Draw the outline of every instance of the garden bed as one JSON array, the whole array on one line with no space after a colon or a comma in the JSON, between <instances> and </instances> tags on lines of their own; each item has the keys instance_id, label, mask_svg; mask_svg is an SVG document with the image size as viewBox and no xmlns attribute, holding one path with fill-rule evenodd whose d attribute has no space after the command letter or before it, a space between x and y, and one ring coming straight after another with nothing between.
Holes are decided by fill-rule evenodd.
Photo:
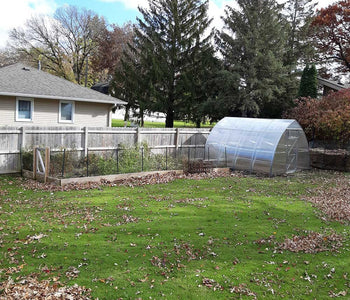
<instances>
[{"instance_id":1,"label":"garden bed","mask_svg":"<svg viewBox=\"0 0 350 300\"><path fill-rule=\"evenodd\" d=\"M49 177L47 181L49 185L53 184L57 186L82 185L100 184L111 183L123 183L139 181L146 180L156 181L157 183L165 178L172 178L176 179L184 176L184 171L180 170L172 170L168 171L156 171L146 172L130 173L122 174L106 175L85 177L69 178L61 178ZM220 177L224 174L231 174L229 168L213 168L207 173L190 175L190 177L207 178L207 174L211 177L215 177L220 176ZM33 179L33 171L23 170L23 177L29 179ZM37 179L39 183L44 182L43 176L38 175Z\"/></svg>"},{"instance_id":2,"label":"garden bed","mask_svg":"<svg viewBox=\"0 0 350 300\"><path fill-rule=\"evenodd\" d=\"M348 151L341 149L333 150L329 150L318 148L310 149L310 163L311 167L327 170L345 171L346 172L350 171L350 155Z\"/></svg>"}]
</instances>

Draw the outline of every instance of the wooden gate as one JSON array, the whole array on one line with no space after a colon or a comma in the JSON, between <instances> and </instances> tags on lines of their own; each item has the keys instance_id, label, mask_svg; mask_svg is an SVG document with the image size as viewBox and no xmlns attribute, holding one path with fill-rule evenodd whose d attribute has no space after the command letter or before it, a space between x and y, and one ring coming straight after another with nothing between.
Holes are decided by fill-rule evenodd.
<instances>
[{"instance_id":1,"label":"wooden gate","mask_svg":"<svg viewBox=\"0 0 350 300\"><path fill-rule=\"evenodd\" d=\"M44 178L44 182L46 183L49 176L50 162L50 149L49 147L43 148L35 147L33 151L33 179L37 179L38 175L39 175ZM41 154L41 153L42 151L44 154L44 161Z\"/></svg>"}]
</instances>

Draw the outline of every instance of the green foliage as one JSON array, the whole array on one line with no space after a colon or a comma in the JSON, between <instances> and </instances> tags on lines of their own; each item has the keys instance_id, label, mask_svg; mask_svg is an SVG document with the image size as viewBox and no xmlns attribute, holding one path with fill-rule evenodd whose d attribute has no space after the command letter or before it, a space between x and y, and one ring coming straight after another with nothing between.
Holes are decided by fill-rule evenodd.
<instances>
[{"instance_id":1,"label":"green foliage","mask_svg":"<svg viewBox=\"0 0 350 300\"><path fill-rule=\"evenodd\" d=\"M202 105L205 115L210 116L210 121L218 121L223 118L227 116L241 116L242 114L239 103L239 74L235 72L231 72L227 70L220 70L213 74L212 76L208 75L207 87L208 91L208 98L206 102Z\"/></svg>"},{"instance_id":2,"label":"green foliage","mask_svg":"<svg viewBox=\"0 0 350 300\"><path fill-rule=\"evenodd\" d=\"M215 64L213 47L210 42L211 36L207 34L210 23L207 13L209 1L195 0L191 1L183 0L150 0L148 9L139 8L142 18L138 19L138 24L135 28L135 37L134 42L127 51L121 70L116 70L115 83L117 94L122 96L129 102L132 109L139 109L141 117L145 108L151 111L159 111L166 114L166 127L173 127L174 118L180 115L199 123L202 118L198 104L206 100L203 81L207 78L205 73Z\"/></svg>"},{"instance_id":3,"label":"green foliage","mask_svg":"<svg viewBox=\"0 0 350 300\"><path fill-rule=\"evenodd\" d=\"M65 158L64 173L64 177L69 178L69 177L86 176L86 175L93 176L130 173L153 171L157 171L181 168L181 166L173 153L163 154L153 154L146 143L142 143L135 146L128 146L120 145L119 150L101 152L103 151L95 152L89 151L88 157L80 157L76 151L66 151ZM50 174L54 176L61 176L63 161L63 152L59 152L51 157Z\"/></svg>"},{"instance_id":4,"label":"green foliage","mask_svg":"<svg viewBox=\"0 0 350 300\"><path fill-rule=\"evenodd\" d=\"M310 26L315 14L315 8L316 4L311 0L291 0L286 2L284 9L285 26L284 26L287 33L286 48L284 60L284 64L290 68L289 72L294 72L297 65L306 61L310 61L314 56L315 50L309 36Z\"/></svg>"},{"instance_id":5,"label":"green foliage","mask_svg":"<svg viewBox=\"0 0 350 300\"><path fill-rule=\"evenodd\" d=\"M318 85L317 78L317 72L316 68L314 64L310 66L308 65L304 68L300 82L298 97L306 97L317 98L317 89Z\"/></svg>"},{"instance_id":6,"label":"green foliage","mask_svg":"<svg viewBox=\"0 0 350 300\"><path fill-rule=\"evenodd\" d=\"M282 6L278 5L274 0L237 0L239 8L227 7L223 19L227 28L220 33L218 42L220 50L223 56L225 68L239 78L237 90L239 92L233 98L234 104L241 116L254 117L258 116L265 117L279 117L286 108L290 107L292 103L293 95L288 95L288 87L294 84L295 78L289 72L289 67L284 65L285 48L287 36L284 25L284 19L281 13Z\"/></svg>"},{"instance_id":7,"label":"green foliage","mask_svg":"<svg viewBox=\"0 0 350 300\"><path fill-rule=\"evenodd\" d=\"M34 171L33 170L33 150L31 149L22 149L22 166L24 170Z\"/></svg>"},{"instance_id":8,"label":"green foliage","mask_svg":"<svg viewBox=\"0 0 350 300\"><path fill-rule=\"evenodd\" d=\"M197 127L195 126L197 125L190 121L181 121L175 120L174 123L174 128L192 128ZM144 127L147 128L164 128L166 123L162 122L155 122L145 121L144 123ZM124 127L125 123L124 124L124 120L113 119L112 122L112 127ZM207 128L211 128L216 124L214 123L206 122L202 122L200 126L203 127ZM130 126L130 121L127 121L127 126Z\"/></svg>"},{"instance_id":9,"label":"green foliage","mask_svg":"<svg viewBox=\"0 0 350 300\"><path fill-rule=\"evenodd\" d=\"M332 93L320 99L303 98L296 101L296 106L287 113L285 117L296 119L304 129L309 139L315 139L323 141L333 141L339 143L340 146L348 144L350 137L350 124L349 120L350 110L350 89Z\"/></svg>"},{"instance_id":10,"label":"green foliage","mask_svg":"<svg viewBox=\"0 0 350 300\"><path fill-rule=\"evenodd\" d=\"M331 291L334 295L346 290L349 283L348 270L344 267L350 264L349 247L350 225L325 220L324 216L309 203L302 200L315 193L314 188L321 187L320 193L327 192L332 185L339 184L340 174L326 173L303 173L290 177L262 178L234 176L201 180L179 180L166 184L127 187L121 186L75 191L56 192L29 188L28 183L18 178L2 176L0 180L1 267L0 282L5 282L10 276L22 289L26 284L25 277L35 273L39 280L47 280L58 287L77 284L92 289L91 299L150 299L231 299L253 299L255 294L257 299L328 299ZM300 239L312 231L322 233L334 231L343 236L343 246L337 251L327 251L314 254L279 249L278 245L288 239ZM72 277L69 272L73 267L78 271ZM1 295L4 299L7 287L2 290Z\"/></svg>"}]
</instances>

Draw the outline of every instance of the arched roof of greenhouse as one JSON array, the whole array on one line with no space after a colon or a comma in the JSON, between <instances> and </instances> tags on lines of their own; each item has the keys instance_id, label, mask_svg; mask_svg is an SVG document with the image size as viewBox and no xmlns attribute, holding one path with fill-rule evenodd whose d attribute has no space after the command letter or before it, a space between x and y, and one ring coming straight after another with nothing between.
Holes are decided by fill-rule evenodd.
<instances>
[{"instance_id":1,"label":"arched roof of greenhouse","mask_svg":"<svg viewBox=\"0 0 350 300\"><path fill-rule=\"evenodd\" d=\"M294 120L282 119L235 118L231 117L226 117L216 124L209 136L206 145L206 149L211 157L215 157L219 160L224 160L232 163L232 167L236 169L245 170L253 172L263 172L273 174L289 172L294 165L296 169L308 168L309 160L308 155L308 144L304 133L298 122ZM289 160L293 165L288 166Z\"/></svg>"}]
</instances>

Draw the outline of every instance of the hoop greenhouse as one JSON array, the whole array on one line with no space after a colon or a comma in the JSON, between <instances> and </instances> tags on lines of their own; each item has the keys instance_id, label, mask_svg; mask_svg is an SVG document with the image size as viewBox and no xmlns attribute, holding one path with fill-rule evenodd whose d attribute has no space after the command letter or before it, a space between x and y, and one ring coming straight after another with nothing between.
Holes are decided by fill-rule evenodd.
<instances>
[{"instance_id":1,"label":"hoop greenhouse","mask_svg":"<svg viewBox=\"0 0 350 300\"><path fill-rule=\"evenodd\" d=\"M296 120L278 119L237 118L230 117L226 117L216 124L208 138L205 147L208 159L218 166L225 166L237 170L247 171L251 173L263 173L271 175L269 176L291 173L305 169L309 169L309 156L308 143L304 131Z\"/></svg>"}]
</instances>

